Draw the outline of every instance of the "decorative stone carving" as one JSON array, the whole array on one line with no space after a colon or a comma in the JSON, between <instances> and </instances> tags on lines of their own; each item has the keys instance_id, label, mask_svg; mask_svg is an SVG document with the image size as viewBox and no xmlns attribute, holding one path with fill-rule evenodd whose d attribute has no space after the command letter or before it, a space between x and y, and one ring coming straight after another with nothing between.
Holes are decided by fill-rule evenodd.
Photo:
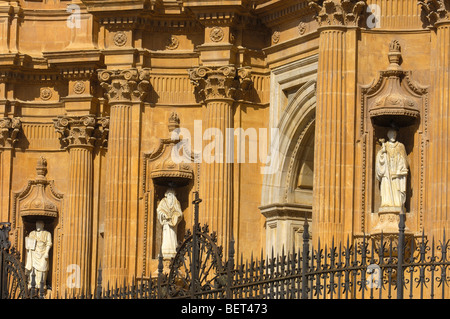
<instances>
[{"instance_id":1,"label":"decorative stone carving","mask_svg":"<svg viewBox=\"0 0 450 319\"><path fill-rule=\"evenodd\" d=\"M298 30L300 35L304 35L306 32L306 24L304 22L300 22L298 26Z\"/></svg>"},{"instance_id":2,"label":"decorative stone carving","mask_svg":"<svg viewBox=\"0 0 450 319\"><path fill-rule=\"evenodd\" d=\"M366 1L348 0L337 1L329 0L321 1L315 0L309 2L309 6L317 13L315 17L320 26L358 26L360 18L364 13L366 6Z\"/></svg>"},{"instance_id":3,"label":"decorative stone carving","mask_svg":"<svg viewBox=\"0 0 450 319\"><path fill-rule=\"evenodd\" d=\"M204 101L212 99L237 99L252 86L251 73L251 68L237 68L233 66L203 67L204 66L189 70L189 74L191 81L196 87L199 98Z\"/></svg>"},{"instance_id":4,"label":"decorative stone carving","mask_svg":"<svg viewBox=\"0 0 450 319\"><path fill-rule=\"evenodd\" d=\"M401 61L401 46L397 40L393 40L390 44L388 57L390 64L386 71L381 71L379 80L369 91L375 91L374 97L369 103L369 115L375 123L381 126L390 126L393 121L400 126L409 125L420 117L419 105L421 101L421 97L426 91L426 89L413 85L410 78L410 72L403 71L400 65Z\"/></svg>"},{"instance_id":5,"label":"decorative stone carving","mask_svg":"<svg viewBox=\"0 0 450 319\"><path fill-rule=\"evenodd\" d=\"M144 168L145 174L148 171L151 178L155 184L172 187L177 186L183 186L189 183L194 177L192 165L195 161L188 147L179 137L175 130L179 128L180 120L176 112L172 112L169 119L168 128L171 136L166 139L159 139L157 142L158 144L152 152L144 153L146 160L144 163L145 167Z\"/></svg>"},{"instance_id":6,"label":"decorative stone carving","mask_svg":"<svg viewBox=\"0 0 450 319\"><path fill-rule=\"evenodd\" d=\"M127 40L127 36L123 31L119 31L114 35L113 40L115 45L118 46L124 46L126 44Z\"/></svg>"},{"instance_id":7,"label":"decorative stone carving","mask_svg":"<svg viewBox=\"0 0 450 319\"><path fill-rule=\"evenodd\" d=\"M77 81L74 85L73 89L74 93L79 94L81 94L85 92L86 87L84 83L85 82L79 81Z\"/></svg>"},{"instance_id":8,"label":"decorative stone carving","mask_svg":"<svg viewBox=\"0 0 450 319\"><path fill-rule=\"evenodd\" d=\"M148 69L128 69L124 70L99 70L98 75L101 85L106 91L106 96L110 103L120 102L143 101L147 95L150 84L149 82L150 74Z\"/></svg>"},{"instance_id":9,"label":"decorative stone carving","mask_svg":"<svg viewBox=\"0 0 450 319\"><path fill-rule=\"evenodd\" d=\"M177 227L183 215L181 208L180 203L176 197L175 189L169 188L165 193L165 197L161 200L157 208L157 213L158 219L162 227L162 238L161 251L164 259L170 259L176 256L177 241Z\"/></svg>"},{"instance_id":10,"label":"decorative stone carving","mask_svg":"<svg viewBox=\"0 0 450 319\"><path fill-rule=\"evenodd\" d=\"M20 204L20 212L21 216L26 218L43 217L58 218L58 209L57 205L54 200L48 197L46 191L46 187L48 183L46 179L47 169L47 163L46 158L40 157L37 163L36 170L37 175L36 179L32 184L34 187L31 188L29 193Z\"/></svg>"},{"instance_id":11,"label":"decorative stone carving","mask_svg":"<svg viewBox=\"0 0 450 319\"><path fill-rule=\"evenodd\" d=\"M52 92L50 88L41 88L40 91L40 98L45 101L50 100L52 96Z\"/></svg>"},{"instance_id":12,"label":"decorative stone carving","mask_svg":"<svg viewBox=\"0 0 450 319\"><path fill-rule=\"evenodd\" d=\"M44 289L46 289L46 283L47 273L49 269L49 252L52 245L51 233L45 230L44 229L44 223L41 219L36 222L36 229L31 232L29 236L25 237L26 261L25 268L28 272L29 276L29 287L31 287L32 276L33 272L35 276L36 287L40 287L41 280L44 284Z\"/></svg>"},{"instance_id":13,"label":"decorative stone carving","mask_svg":"<svg viewBox=\"0 0 450 319\"><path fill-rule=\"evenodd\" d=\"M10 118L7 117L0 119L0 145L4 147L6 146L9 147L13 147L14 145L18 140L18 135L22 126L21 119L16 117Z\"/></svg>"},{"instance_id":14,"label":"decorative stone carving","mask_svg":"<svg viewBox=\"0 0 450 319\"><path fill-rule=\"evenodd\" d=\"M98 118L93 115L87 115L89 116L75 117L68 117L64 116L54 120L55 130L60 134L63 147L85 146L89 147L100 146L106 146L109 128L109 117L104 117Z\"/></svg>"},{"instance_id":15,"label":"decorative stone carving","mask_svg":"<svg viewBox=\"0 0 450 319\"><path fill-rule=\"evenodd\" d=\"M450 3L445 0L427 0L423 1L418 1L418 3L422 8L425 14L425 21L429 27L434 27L438 23L443 22L450 21L449 17Z\"/></svg>"},{"instance_id":16,"label":"decorative stone carving","mask_svg":"<svg viewBox=\"0 0 450 319\"><path fill-rule=\"evenodd\" d=\"M210 37L211 41L216 42L221 42L224 37L224 32L222 28L220 27L215 27L211 29L210 33Z\"/></svg>"},{"instance_id":17,"label":"decorative stone carving","mask_svg":"<svg viewBox=\"0 0 450 319\"><path fill-rule=\"evenodd\" d=\"M275 44L279 43L281 35L282 34L278 31L274 31L272 35L272 42Z\"/></svg>"},{"instance_id":18,"label":"decorative stone carving","mask_svg":"<svg viewBox=\"0 0 450 319\"><path fill-rule=\"evenodd\" d=\"M179 44L179 40L178 39L175 35L171 35L167 41L166 48L166 49L170 50L174 50L178 48Z\"/></svg>"}]
</instances>

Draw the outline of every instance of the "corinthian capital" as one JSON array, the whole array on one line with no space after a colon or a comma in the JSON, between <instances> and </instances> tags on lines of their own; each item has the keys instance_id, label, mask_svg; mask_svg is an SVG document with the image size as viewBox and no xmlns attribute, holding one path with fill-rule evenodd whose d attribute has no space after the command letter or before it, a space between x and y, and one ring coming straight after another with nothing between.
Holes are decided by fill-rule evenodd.
<instances>
[{"instance_id":1,"label":"corinthian capital","mask_svg":"<svg viewBox=\"0 0 450 319\"><path fill-rule=\"evenodd\" d=\"M110 103L121 102L128 102L143 101L147 95L150 85L149 78L150 74L148 69L128 69L124 70L98 70L98 77L102 87L106 90L105 95Z\"/></svg>"},{"instance_id":2,"label":"corinthian capital","mask_svg":"<svg viewBox=\"0 0 450 319\"><path fill-rule=\"evenodd\" d=\"M360 18L364 14L364 10L366 6L366 1L360 0L315 0L309 2L309 6L317 13L315 17L320 26L358 26Z\"/></svg>"},{"instance_id":3,"label":"corinthian capital","mask_svg":"<svg viewBox=\"0 0 450 319\"><path fill-rule=\"evenodd\" d=\"M190 81L195 85L200 100L205 101L215 99L238 99L242 98L244 93L250 88L252 84L250 68L237 68L233 66L205 67L203 66L189 70Z\"/></svg>"},{"instance_id":4,"label":"corinthian capital","mask_svg":"<svg viewBox=\"0 0 450 319\"><path fill-rule=\"evenodd\" d=\"M88 116L74 117L61 116L54 120L55 129L60 135L61 142L63 146L68 148L73 147L84 147L105 146L107 141L107 137L109 126L109 117L102 117L98 118L93 115L86 115Z\"/></svg>"},{"instance_id":5,"label":"corinthian capital","mask_svg":"<svg viewBox=\"0 0 450 319\"><path fill-rule=\"evenodd\" d=\"M418 1L418 4L421 5L422 9L424 13L424 22L430 27L434 27L436 23L450 21L449 13L450 9L450 4L448 0L425 0L423 1Z\"/></svg>"},{"instance_id":6,"label":"corinthian capital","mask_svg":"<svg viewBox=\"0 0 450 319\"><path fill-rule=\"evenodd\" d=\"M13 147L14 145L18 140L18 136L22 124L20 118L10 118L6 117L1 119L0 120L0 145L4 147Z\"/></svg>"}]
</instances>

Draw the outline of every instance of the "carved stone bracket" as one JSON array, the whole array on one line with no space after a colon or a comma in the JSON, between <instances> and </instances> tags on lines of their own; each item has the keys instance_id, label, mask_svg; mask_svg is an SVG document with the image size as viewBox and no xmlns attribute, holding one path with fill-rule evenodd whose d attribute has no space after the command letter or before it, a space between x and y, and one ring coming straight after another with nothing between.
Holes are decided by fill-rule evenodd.
<instances>
[{"instance_id":1,"label":"carved stone bracket","mask_svg":"<svg viewBox=\"0 0 450 319\"><path fill-rule=\"evenodd\" d=\"M109 126L109 117L100 117L98 118L93 115L87 115L89 116L73 117L62 116L54 120L55 130L61 135L61 142L64 147L106 147L107 143Z\"/></svg>"},{"instance_id":2,"label":"carved stone bracket","mask_svg":"<svg viewBox=\"0 0 450 319\"><path fill-rule=\"evenodd\" d=\"M216 99L232 99L237 100L242 98L247 90L252 86L251 73L251 68L238 68L231 66L207 67L200 67L189 70L190 81L195 85L199 99L202 101L206 101Z\"/></svg>"},{"instance_id":3,"label":"carved stone bracket","mask_svg":"<svg viewBox=\"0 0 450 319\"><path fill-rule=\"evenodd\" d=\"M18 135L20 131L21 127L21 122L20 118L10 118L6 117L1 119L0 120L0 145L4 147L13 147L14 145L18 140Z\"/></svg>"},{"instance_id":4,"label":"carved stone bracket","mask_svg":"<svg viewBox=\"0 0 450 319\"><path fill-rule=\"evenodd\" d=\"M105 95L110 103L137 102L143 101L147 95L149 90L150 84L149 80L150 74L148 69L129 69L125 70L98 70L98 77L101 85L106 91Z\"/></svg>"},{"instance_id":5,"label":"carved stone bracket","mask_svg":"<svg viewBox=\"0 0 450 319\"><path fill-rule=\"evenodd\" d=\"M366 7L366 1L346 0L337 1L329 0L316 0L309 2L309 6L317 13L315 17L320 26L358 26L360 19L363 15Z\"/></svg>"},{"instance_id":6,"label":"carved stone bracket","mask_svg":"<svg viewBox=\"0 0 450 319\"><path fill-rule=\"evenodd\" d=\"M445 0L426 0L417 2L421 6L424 13L424 17L425 23L427 23L429 27L434 27L436 23L445 22L449 22L450 20L449 14L450 8L450 3Z\"/></svg>"}]
</instances>

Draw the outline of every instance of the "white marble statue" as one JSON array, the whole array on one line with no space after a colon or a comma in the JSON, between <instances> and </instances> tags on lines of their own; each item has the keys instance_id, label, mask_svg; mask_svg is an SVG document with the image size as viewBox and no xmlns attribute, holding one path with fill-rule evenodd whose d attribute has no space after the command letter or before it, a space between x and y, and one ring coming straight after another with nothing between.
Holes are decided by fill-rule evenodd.
<instances>
[{"instance_id":1,"label":"white marble statue","mask_svg":"<svg viewBox=\"0 0 450 319\"><path fill-rule=\"evenodd\" d=\"M47 273L49 269L49 252L52 245L51 235L49 231L44 230L44 222L40 220L36 222L36 230L33 230L25 239L26 259L26 263L25 267L29 272L29 286L31 286L31 275L34 269L35 275L36 288L40 288L41 279L44 283L44 289L46 284Z\"/></svg>"},{"instance_id":2,"label":"white marble statue","mask_svg":"<svg viewBox=\"0 0 450 319\"><path fill-rule=\"evenodd\" d=\"M387 132L388 141L381 139L382 146L376 157L376 176L380 183L380 191L381 199L380 212L403 212L404 206L406 199L406 186L408 170L408 163L406 151L404 145L396 140L397 136L397 130L391 129Z\"/></svg>"},{"instance_id":3,"label":"white marble statue","mask_svg":"<svg viewBox=\"0 0 450 319\"><path fill-rule=\"evenodd\" d=\"M162 254L164 259L169 259L175 257L176 253L177 243L177 226L181 219L183 214L181 209L180 204L176 196L174 189L168 189L165 194L165 197L162 199L157 208L157 213L158 219L162 226L162 248L161 246Z\"/></svg>"}]
</instances>

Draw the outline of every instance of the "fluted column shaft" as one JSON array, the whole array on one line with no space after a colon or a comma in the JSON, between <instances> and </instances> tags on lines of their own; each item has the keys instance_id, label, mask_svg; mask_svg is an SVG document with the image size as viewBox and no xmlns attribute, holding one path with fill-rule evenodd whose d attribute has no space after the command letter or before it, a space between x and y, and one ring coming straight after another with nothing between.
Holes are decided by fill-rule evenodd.
<instances>
[{"instance_id":1,"label":"fluted column shaft","mask_svg":"<svg viewBox=\"0 0 450 319\"><path fill-rule=\"evenodd\" d=\"M211 140L206 140L204 135L203 150L203 159L201 164L200 183L200 196L203 201L200 212L199 220L201 224L208 224L211 231L217 232L219 245L223 247L226 254L233 229L233 165L234 137L233 133L234 125L234 104L237 99L241 99L244 92L251 86L251 73L249 68L236 69L233 65L228 66L200 67L190 71L190 79L196 86L198 96L204 106L202 125L203 131L210 129L216 130L216 134L212 134ZM210 149L211 143L215 143L215 147ZM216 140L221 137L222 143ZM231 131L231 136L227 136ZM211 137L207 134L206 138Z\"/></svg>"},{"instance_id":2,"label":"fluted column shaft","mask_svg":"<svg viewBox=\"0 0 450 319\"><path fill-rule=\"evenodd\" d=\"M63 218L63 261L61 277L62 289L61 294L71 289L86 290L91 288L92 266L93 216L93 167L94 147L103 145L106 138L108 118L97 118L92 115L80 117L60 117L54 120L55 128L60 135L61 143L69 152L69 190L67 195L68 201Z\"/></svg>"},{"instance_id":3,"label":"fluted column shaft","mask_svg":"<svg viewBox=\"0 0 450 319\"><path fill-rule=\"evenodd\" d=\"M90 288L92 240L92 208L93 199L92 195L93 171L93 151L91 147L71 147L69 150L69 186L67 211L64 228L64 246L63 250L64 254L65 266L63 270L69 277L61 283L67 288ZM75 270L80 273L74 273Z\"/></svg>"},{"instance_id":4,"label":"fluted column shaft","mask_svg":"<svg viewBox=\"0 0 450 319\"><path fill-rule=\"evenodd\" d=\"M438 238L442 237L443 229L448 234L450 230L450 198L449 194L450 178L450 158L449 154L450 132L450 27L450 20L437 25L436 34L436 44L434 64L434 102L429 109L429 126L430 140L429 148L430 152L429 163L429 182L430 188L428 192L428 204L430 215L430 219L433 234Z\"/></svg>"},{"instance_id":5,"label":"fluted column shaft","mask_svg":"<svg viewBox=\"0 0 450 319\"><path fill-rule=\"evenodd\" d=\"M203 162L201 166L200 193L204 202L203 208L200 215L200 223L209 224L210 230L218 232L218 243L224 247L228 246L227 242L231 236L233 204L233 164L227 157L230 153L230 142L226 136L227 129L234 127L233 118L233 100L207 100L205 110L203 116L203 124L205 129L216 128L221 132L223 139L223 145L215 144L222 149L217 154L220 158L214 158L214 162L210 163L204 158ZM206 145L212 141L204 141L204 151ZM214 153L204 155L210 155L214 156Z\"/></svg>"},{"instance_id":6,"label":"fluted column shaft","mask_svg":"<svg viewBox=\"0 0 450 319\"><path fill-rule=\"evenodd\" d=\"M134 264L131 260L136 257L136 249L135 244L136 230L131 228L136 224L134 216L134 200L133 195L138 188L136 174L133 164L132 148L134 144L132 130L140 128L133 123L132 111L134 105L140 105L148 92L149 82L149 73L147 69L128 69L124 70L99 70L99 78L105 91L110 107L110 121L108 143L106 182L106 208L104 220L104 246L102 267L104 271L103 279L112 283L116 281L123 282L124 279L129 279L134 273Z\"/></svg>"},{"instance_id":7,"label":"fluted column shaft","mask_svg":"<svg viewBox=\"0 0 450 319\"><path fill-rule=\"evenodd\" d=\"M104 247L105 273L105 277L116 278L123 277L127 275L129 251L127 244L130 242L127 240L130 222L131 190L131 118L130 114L131 110L131 105L121 104L115 104L111 106L110 114L111 118L110 127L108 157L107 161L106 202L105 229L105 249Z\"/></svg>"},{"instance_id":8,"label":"fluted column shaft","mask_svg":"<svg viewBox=\"0 0 450 319\"><path fill-rule=\"evenodd\" d=\"M354 48L355 43L346 43L356 39L355 30L347 32L345 28L339 27L332 27L321 30L319 49L319 64L318 68L315 149L315 156L313 221L314 241L329 242L334 238L338 242L345 239L345 234L350 235L352 226L353 200L353 178L355 108L354 103L355 71Z\"/></svg>"}]
</instances>

